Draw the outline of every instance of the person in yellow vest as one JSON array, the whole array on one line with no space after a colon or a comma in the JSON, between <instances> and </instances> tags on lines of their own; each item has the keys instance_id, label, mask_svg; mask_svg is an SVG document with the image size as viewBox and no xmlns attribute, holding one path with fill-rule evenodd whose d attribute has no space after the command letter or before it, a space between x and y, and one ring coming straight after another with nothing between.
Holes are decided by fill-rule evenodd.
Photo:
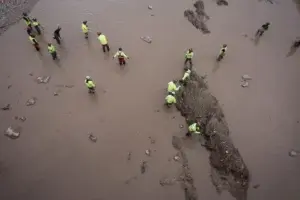
<instances>
[{"instance_id":1,"label":"person in yellow vest","mask_svg":"<svg viewBox=\"0 0 300 200\"><path fill-rule=\"evenodd\" d=\"M186 53L185 56L185 63L184 64L186 65L188 61L190 64L191 67L192 65L192 59L194 55L193 49L190 48Z\"/></svg>"},{"instance_id":2,"label":"person in yellow vest","mask_svg":"<svg viewBox=\"0 0 300 200\"><path fill-rule=\"evenodd\" d=\"M221 49L217 58L217 61L221 61L224 57L226 53L227 49L227 45L225 44L224 43Z\"/></svg>"},{"instance_id":3,"label":"person in yellow vest","mask_svg":"<svg viewBox=\"0 0 300 200\"><path fill-rule=\"evenodd\" d=\"M38 22L36 18L33 18L32 20L32 24L39 36L40 35L41 35L40 23Z\"/></svg>"},{"instance_id":4,"label":"person in yellow vest","mask_svg":"<svg viewBox=\"0 0 300 200\"><path fill-rule=\"evenodd\" d=\"M27 14L27 13L24 12L22 16L23 19L26 25L31 27L32 23L32 21Z\"/></svg>"},{"instance_id":5,"label":"person in yellow vest","mask_svg":"<svg viewBox=\"0 0 300 200\"><path fill-rule=\"evenodd\" d=\"M35 37L32 33L31 35L30 33L29 38L30 41L37 51L41 50L40 49L39 44L35 38Z\"/></svg>"},{"instance_id":6,"label":"person in yellow vest","mask_svg":"<svg viewBox=\"0 0 300 200\"><path fill-rule=\"evenodd\" d=\"M86 39L88 39L88 35L89 29L87 23L87 21L83 21L82 26L81 27Z\"/></svg>"},{"instance_id":7,"label":"person in yellow vest","mask_svg":"<svg viewBox=\"0 0 300 200\"><path fill-rule=\"evenodd\" d=\"M201 134L200 129L200 127L198 123L191 123L193 124L189 125L188 129L188 133L186 133L186 136L189 137L193 134Z\"/></svg>"},{"instance_id":8,"label":"person in yellow vest","mask_svg":"<svg viewBox=\"0 0 300 200\"><path fill-rule=\"evenodd\" d=\"M172 105L177 103L175 96L174 98L175 93L173 92L174 93L169 93L165 98L165 105L169 107L173 106Z\"/></svg>"},{"instance_id":9,"label":"person in yellow vest","mask_svg":"<svg viewBox=\"0 0 300 200\"><path fill-rule=\"evenodd\" d=\"M48 43L48 51L51 55L54 61L55 60L57 59L57 54L55 46L50 43Z\"/></svg>"},{"instance_id":10,"label":"person in yellow vest","mask_svg":"<svg viewBox=\"0 0 300 200\"><path fill-rule=\"evenodd\" d=\"M113 58L118 57L119 62L120 66L127 64L126 63L125 59L129 59L129 57L123 52L122 48L119 48L119 49L113 57Z\"/></svg>"},{"instance_id":11,"label":"person in yellow vest","mask_svg":"<svg viewBox=\"0 0 300 200\"><path fill-rule=\"evenodd\" d=\"M108 42L106 37L103 33L99 32L97 33L98 37L98 41L99 40L101 45L102 45L103 52L106 52L106 49L109 53L110 49L110 46L109 48Z\"/></svg>"},{"instance_id":12,"label":"person in yellow vest","mask_svg":"<svg viewBox=\"0 0 300 200\"><path fill-rule=\"evenodd\" d=\"M167 89L168 93L174 93L180 89L180 86L177 87L176 84L177 81L175 80L171 81L168 83L168 88Z\"/></svg>"},{"instance_id":13,"label":"person in yellow vest","mask_svg":"<svg viewBox=\"0 0 300 200\"><path fill-rule=\"evenodd\" d=\"M88 89L89 93L95 93L95 88L96 86L92 80L90 76L86 76L85 83Z\"/></svg>"}]
</instances>

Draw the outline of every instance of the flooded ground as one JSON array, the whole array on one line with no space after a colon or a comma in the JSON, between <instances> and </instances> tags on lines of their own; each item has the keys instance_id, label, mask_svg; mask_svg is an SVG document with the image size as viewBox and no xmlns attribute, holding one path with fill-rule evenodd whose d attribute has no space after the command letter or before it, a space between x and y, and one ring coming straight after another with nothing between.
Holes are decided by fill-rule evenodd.
<instances>
[{"instance_id":1,"label":"flooded ground","mask_svg":"<svg viewBox=\"0 0 300 200\"><path fill-rule=\"evenodd\" d=\"M275 1L274 5L266 1L229 1L229 6L217 6L215 1L205 0L205 12L210 18L206 24L211 33L204 35L184 18L184 10L193 8L193 1L139 1L135 0L119 1L74 0L52 1L40 0L30 14L38 18L45 27L44 38L39 38L42 48L42 55L37 54L29 43L23 22L14 25L0 37L0 50L1 60L0 77L1 105L11 104L12 110L0 111L0 129L4 131L11 125L22 127L20 137L16 140L8 140L6 136L0 137L0 198L5 200L32 199L58 200L79 199L185 199L179 184L163 187L158 183L161 178L177 176L181 166L171 158L178 152L172 147L172 136L182 136L187 130L179 126L185 122L176 109L165 110L163 106L166 84L174 78L182 76L184 50L191 47L195 50L195 70L201 74L207 73L210 90L217 98L222 106L231 132L231 137L247 165L252 176L248 196L248 200L279 199L296 200L300 198L298 182L300 162L299 157L291 158L287 153L292 149L299 149L300 140L298 76L300 72L299 63L299 51L287 58L286 56L293 41L300 33L298 9L293 1ZM197 193L198 199L233 199L227 191L218 196L211 181L208 154L197 142L189 141L186 145L186 152ZM59 23L62 27L63 46L57 49L60 59L59 65L53 63L46 49L46 42L52 40L52 33ZM131 58L126 67L121 69L111 57L120 45ZM109 55L104 55L96 38L96 31L102 31L108 38L112 51ZM267 21L271 22L271 27L256 46L251 39L258 27ZM88 96L84 83L85 75L91 75L97 84L97 96ZM228 44L228 54L218 67L213 61L222 43ZM82 20L88 20L92 33L88 42L84 40L80 28ZM241 88L240 81L242 74L248 74L253 78L248 88ZM36 84L36 76L52 76L48 84ZM139 38L146 35L152 36L153 41L150 45ZM26 106L27 100L33 97L37 98L36 105ZM141 175L140 166L143 161L147 162L146 172ZM90 131L98 138L96 144L88 139ZM26 116L26 121L14 120L15 116ZM144 154L146 149L151 149L151 158ZM154 145L149 137L156 139ZM65 85L74 85L74 87L62 87ZM261 184L256 190L252 187ZM153 10L147 8L150 3ZM132 155L128 161L128 152Z\"/></svg>"}]
</instances>

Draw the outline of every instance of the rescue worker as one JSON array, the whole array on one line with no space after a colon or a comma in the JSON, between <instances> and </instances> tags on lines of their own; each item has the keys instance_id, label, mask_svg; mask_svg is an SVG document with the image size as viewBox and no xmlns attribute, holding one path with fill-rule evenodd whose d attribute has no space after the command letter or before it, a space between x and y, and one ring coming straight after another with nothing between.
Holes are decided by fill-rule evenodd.
<instances>
[{"instance_id":1,"label":"rescue worker","mask_svg":"<svg viewBox=\"0 0 300 200\"><path fill-rule=\"evenodd\" d=\"M98 41L99 40L101 45L102 45L103 52L106 52L106 49L109 53L110 49L110 46L109 48L108 42L106 37L103 33L99 32L97 33L98 37Z\"/></svg>"},{"instance_id":2,"label":"rescue worker","mask_svg":"<svg viewBox=\"0 0 300 200\"><path fill-rule=\"evenodd\" d=\"M174 104L176 104L176 101L177 103L175 96L174 98L175 93L170 93L166 96L165 101L165 105L169 107L170 107Z\"/></svg>"},{"instance_id":3,"label":"rescue worker","mask_svg":"<svg viewBox=\"0 0 300 200\"><path fill-rule=\"evenodd\" d=\"M168 93L174 93L174 95L176 91L177 92L180 88L180 86L177 87L175 83L178 81L174 80L172 82L171 80L168 84L168 88L167 89Z\"/></svg>"},{"instance_id":4,"label":"rescue worker","mask_svg":"<svg viewBox=\"0 0 300 200\"><path fill-rule=\"evenodd\" d=\"M41 35L40 23L38 22L36 18L33 18L32 20L32 24L39 36L40 35Z\"/></svg>"},{"instance_id":5,"label":"rescue worker","mask_svg":"<svg viewBox=\"0 0 300 200\"><path fill-rule=\"evenodd\" d=\"M119 49L113 57L113 58L118 57L118 59L120 66L127 64L126 63L125 58L128 59L130 58L123 52L122 48L119 48Z\"/></svg>"},{"instance_id":6,"label":"rescue worker","mask_svg":"<svg viewBox=\"0 0 300 200\"><path fill-rule=\"evenodd\" d=\"M30 33L29 38L30 41L37 51L41 50L40 49L39 44L35 38L35 37L32 33L31 35Z\"/></svg>"},{"instance_id":7,"label":"rescue worker","mask_svg":"<svg viewBox=\"0 0 300 200\"><path fill-rule=\"evenodd\" d=\"M58 42L56 43L61 44L61 40L60 42L61 38L60 34L61 28L58 24L58 26L56 30L55 30L53 34L54 35L53 38Z\"/></svg>"},{"instance_id":8,"label":"rescue worker","mask_svg":"<svg viewBox=\"0 0 300 200\"><path fill-rule=\"evenodd\" d=\"M192 65L192 59L194 55L193 51L194 50L190 48L186 53L185 56L185 63L184 64L186 65L188 61L190 64L191 67Z\"/></svg>"},{"instance_id":9,"label":"rescue worker","mask_svg":"<svg viewBox=\"0 0 300 200\"><path fill-rule=\"evenodd\" d=\"M31 27L32 23L31 19L28 17L27 13L24 12L23 15L23 19L26 25Z\"/></svg>"},{"instance_id":10,"label":"rescue worker","mask_svg":"<svg viewBox=\"0 0 300 200\"><path fill-rule=\"evenodd\" d=\"M227 50L227 45L225 44L224 43L221 49L217 58L217 61L221 61L224 57Z\"/></svg>"},{"instance_id":11,"label":"rescue worker","mask_svg":"<svg viewBox=\"0 0 300 200\"><path fill-rule=\"evenodd\" d=\"M270 23L268 22L264 24L261 26L262 27L258 29L255 36L256 36L257 39L263 35L266 30L268 30Z\"/></svg>"},{"instance_id":12,"label":"rescue worker","mask_svg":"<svg viewBox=\"0 0 300 200\"><path fill-rule=\"evenodd\" d=\"M32 30L33 31L31 26L27 26L26 29L28 35L30 36L32 34Z\"/></svg>"},{"instance_id":13,"label":"rescue worker","mask_svg":"<svg viewBox=\"0 0 300 200\"><path fill-rule=\"evenodd\" d=\"M87 23L87 21L83 21L82 26L81 27L86 39L88 39L88 35L89 29Z\"/></svg>"},{"instance_id":14,"label":"rescue worker","mask_svg":"<svg viewBox=\"0 0 300 200\"><path fill-rule=\"evenodd\" d=\"M57 54L55 46L50 43L48 43L48 51L51 55L53 60L56 60L57 58Z\"/></svg>"},{"instance_id":15,"label":"rescue worker","mask_svg":"<svg viewBox=\"0 0 300 200\"><path fill-rule=\"evenodd\" d=\"M91 93L95 93L95 88L96 86L92 80L90 76L86 76L85 83L88 89L88 92Z\"/></svg>"},{"instance_id":16,"label":"rescue worker","mask_svg":"<svg viewBox=\"0 0 300 200\"><path fill-rule=\"evenodd\" d=\"M200 127L198 123L192 123L188 128L188 133L186 133L186 136L189 137L193 134L201 134L200 129Z\"/></svg>"},{"instance_id":17,"label":"rescue worker","mask_svg":"<svg viewBox=\"0 0 300 200\"><path fill-rule=\"evenodd\" d=\"M184 74L184 75L181 80L183 84L186 84L190 77L191 71L190 69L184 69L186 70Z\"/></svg>"}]
</instances>

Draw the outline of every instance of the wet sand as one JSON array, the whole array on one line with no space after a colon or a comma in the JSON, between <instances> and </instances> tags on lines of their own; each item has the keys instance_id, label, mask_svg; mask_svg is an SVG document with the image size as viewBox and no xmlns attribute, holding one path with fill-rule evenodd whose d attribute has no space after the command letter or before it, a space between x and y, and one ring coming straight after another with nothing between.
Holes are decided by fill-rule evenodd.
<instances>
[{"instance_id":1,"label":"wet sand","mask_svg":"<svg viewBox=\"0 0 300 200\"><path fill-rule=\"evenodd\" d=\"M207 73L210 90L217 98L222 106L231 131L231 137L246 162L252 177L251 184L260 184L259 189L249 189L249 199L284 199L297 200L300 196L297 184L300 177L300 159L288 157L288 150L299 147L300 142L299 105L298 75L300 71L299 66L299 51L289 58L285 57L293 41L300 32L298 24L300 15L294 2L279 2L273 5L265 2L230 1L228 7L218 7L214 1L205 0L205 12L212 18L206 23L212 34L204 35L190 24L183 16L184 10L193 8L193 1L186 1L103 1L41 0L34 8L31 15L37 17L45 27L45 35L42 43L43 55L39 57L28 41L23 22L14 25L0 37L0 50L1 60L0 77L1 105L12 104L12 111L0 111L0 129L4 130L13 123L22 126L21 138L9 141L6 137L0 137L0 199L16 200L21 199L131 199L183 199L184 195L179 185L160 187L159 180L163 177L175 176L180 169L179 163L167 160L177 154L171 145L172 135L179 136L184 134L186 130L179 128L179 124L184 124L184 120L176 109L166 110L162 106L167 82L175 77L182 77L183 52L191 46L195 52L195 68L201 74ZM185 147L199 199L234 199L227 193L217 194L210 180L209 173L208 152L197 143L192 141ZM55 65L46 51L46 41L51 40L52 32L59 23L62 27L63 47L57 49L61 58L60 66ZM257 46L248 38L241 36L245 34L252 35L260 25L270 20L271 26ZM131 58L123 70L110 58L120 45ZM106 34L112 49L110 56L104 55L95 35L98 30ZM89 96L83 82L86 75L92 76L97 85L97 97ZM222 43L228 43L228 53L218 68L213 62ZM84 39L79 26L83 20L89 20L92 33L88 44ZM249 74L253 78L248 89L240 87L240 76L244 74ZM41 75L50 75L52 80L46 85L34 83L34 78ZM139 166L143 159L148 161L148 168L145 174L141 175ZM32 107L25 106L26 101L33 96L38 98L37 103ZM153 36L153 44L147 44L139 38L145 35ZM99 138L96 143L92 143L88 138L89 131ZM15 121L13 116L26 116L27 120L23 122ZM152 149L154 154L149 158L143 153L147 149ZM60 84L72 84L74 88L60 88ZM150 144L149 135L157 140L155 144ZM132 151L132 158L128 162L127 157L128 151ZM153 6L152 12L146 8L149 4ZM60 95L53 96L58 90Z\"/></svg>"}]
</instances>

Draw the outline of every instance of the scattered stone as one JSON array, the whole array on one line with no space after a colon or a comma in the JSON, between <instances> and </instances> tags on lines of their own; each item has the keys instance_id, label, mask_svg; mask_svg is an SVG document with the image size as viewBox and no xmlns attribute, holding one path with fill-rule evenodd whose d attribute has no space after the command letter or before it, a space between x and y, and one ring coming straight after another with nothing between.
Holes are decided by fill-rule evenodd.
<instances>
[{"instance_id":1,"label":"scattered stone","mask_svg":"<svg viewBox=\"0 0 300 200\"><path fill-rule=\"evenodd\" d=\"M146 150L145 153L147 156L151 156L151 150Z\"/></svg>"},{"instance_id":2,"label":"scattered stone","mask_svg":"<svg viewBox=\"0 0 300 200\"><path fill-rule=\"evenodd\" d=\"M173 160L177 162L180 160L180 157L177 155L173 157Z\"/></svg>"},{"instance_id":3,"label":"scattered stone","mask_svg":"<svg viewBox=\"0 0 300 200\"><path fill-rule=\"evenodd\" d=\"M147 162L146 161L142 161L142 162L140 166L141 172L143 175L146 171L147 167Z\"/></svg>"},{"instance_id":4,"label":"scattered stone","mask_svg":"<svg viewBox=\"0 0 300 200\"><path fill-rule=\"evenodd\" d=\"M156 142L156 140L151 137L149 137L150 141L151 144L155 144Z\"/></svg>"},{"instance_id":5,"label":"scattered stone","mask_svg":"<svg viewBox=\"0 0 300 200\"><path fill-rule=\"evenodd\" d=\"M12 139L17 139L20 135L20 131L17 131L15 128L14 130L11 126L6 129L8 130L6 130L4 135Z\"/></svg>"},{"instance_id":6,"label":"scattered stone","mask_svg":"<svg viewBox=\"0 0 300 200\"><path fill-rule=\"evenodd\" d=\"M92 134L94 133L89 133L89 139L93 142L97 142L97 137Z\"/></svg>"},{"instance_id":7,"label":"scattered stone","mask_svg":"<svg viewBox=\"0 0 300 200\"><path fill-rule=\"evenodd\" d=\"M252 76L251 78L250 76L246 74L242 76L242 80L245 81L252 80Z\"/></svg>"},{"instance_id":8,"label":"scattered stone","mask_svg":"<svg viewBox=\"0 0 300 200\"><path fill-rule=\"evenodd\" d=\"M132 153L130 152L128 152L127 157L128 162L130 159L131 161L131 157Z\"/></svg>"},{"instance_id":9,"label":"scattered stone","mask_svg":"<svg viewBox=\"0 0 300 200\"><path fill-rule=\"evenodd\" d=\"M50 78L50 76L40 76L36 78L37 83L41 84L42 83L47 84L49 82Z\"/></svg>"},{"instance_id":10,"label":"scattered stone","mask_svg":"<svg viewBox=\"0 0 300 200\"><path fill-rule=\"evenodd\" d=\"M28 119L27 118L23 116L24 117L20 117L16 116L13 118L16 120L21 120L19 121L24 122Z\"/></svg>"},{"instance_id":11,"label":"scattered stone","mask_svg":"<svg viewBox=\"0 0 300 200\"><path fill-rule=\"evenodd\" d=\"M169 179L167 178L163 178L165 179L161 179L159 182L161 186L169 186L173 185L177 182L177 178L173 178Z\"/></svg>"},{"instance_id":12,"label":"scattered stone","mask_svg":"<svg viewBox=\"0 0 300 200\"><path fill-rule=\"evenodd\" d=\"M7 89L8 88L9 90L12 86L13 85L8 85Z\"/></svg>"},{"instance_id":13,"label":"scattered stone","mask_svg":"<svg viewBox=\"0 0 300 200\"><path fill-rule=\"evenodd\" d=\"M27 99L26 106L31 106L36 104L37 98L35 97L30 98L28 101Z\"/></svg>"},{"instance_id":14,"label":"scattered stone","mask_svg":"<svg viewBox=\"0 0 300 200\"><path fill-rule=\"evenodd\" d=\"M179 126L181 129L184 128L184 125L180 124Z\"/></svg>"},{"instance_id":15,"label":"scattered stone","mask_svg":"<svg viewBox=\"0 0 300 200\"><path fill-rule=\"evenodd\" d=\"M300 152L295 150L291 150L289 153L290 158L291 157L295 157L300 155L299 154Z\"/></svg>"},{"instance_id":16,"label":"scattered stone","mask_svg":"<svg viewBox=\"0 0 300 200\"><path fill-rule=\"evenodd\" d=\"M217 5L222 6L222 5L227 6L228 6L228 2L225 0L217 0Z\"/></svg>"},{"instance_id":17,"label":"scattered stone","mask_svg":"<svg viewBox=\"0 0 300 200\"><path fill-rule=\"evenodd\" d=\"M243 86L244 88L249 86L249 83L247 81L243 81L241 84L242 88Z\"/></svg>"},{"instance_id":18,"label":"scattered stone","mask_svg":"<svg viewBox=\"0 0 300 200\"><path fill-rule=\"evenodd\" d=\"M260 184L257 184L253 185L254 190L255 189L258 189L260 186Z\"/></svg>"},{"instance_id":19,"label":"scattered stone","mask_svg":"<svg viewBox=\"0 0 300 200\"><path fill-rule=\"evenodd\" d=\"M55 96L57 96L60 95L56 92L55 91L53 95Z\"/></svg>"},{"instance_id":20,"label":"scattered stone","mask_svg":"<svg viewBox=\"0 0 300 200\"><path fill-rule=\"evenodd\" d=\"M148 5L148 9L151 10L154 8L150 5Z\"/></svg>"},{"instance_id":21,"label":"scattered stone","mask_svg":"<svg viewBox=\"0 0 300 200\"><path fill-rule=\"evenodd\" d=\"M4 110L11 110L11 105L10 104L6 104L5 106L0 109Z\"/></svg>"},{"instance_id":22,"label":"scattered stone","mask_svg":"<svg viewBox=\"0 0 300 200\"><path fill-rule=\"evenodd\" d=\"M147 36L141 36L140 38L144 41L150 44L151 42L152 44L152 40L151 37Z\"/></svg>"},{"instance_id":23,"label":"scattered stone","mask_svg":"<svg viewBox=\"0 0 300 200\"><path fill-rule=\"evenodd\" d=\"M28 74L31 76L35 75L31 72L31 73Z\"/></svg>"}]
</instances>

